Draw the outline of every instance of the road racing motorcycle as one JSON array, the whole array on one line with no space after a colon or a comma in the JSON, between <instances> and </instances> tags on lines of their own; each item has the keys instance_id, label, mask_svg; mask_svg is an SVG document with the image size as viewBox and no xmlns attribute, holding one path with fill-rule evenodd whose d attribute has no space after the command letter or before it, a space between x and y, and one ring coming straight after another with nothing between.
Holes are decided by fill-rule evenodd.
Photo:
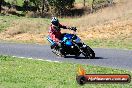
<instances>
[{"instance_id":1,"label":"road racing motorcycle","mask_svg":"<svg viewBox=\"0 0 132 88\"><path fill-rule=\"evenodd\" d=\"M68 33L64 33L61 41L61 47L57 45L53 48L51 48L53 53L59 56L67 57L65 56L70 55L75 55L75 57L79 57L81 53L82 54L84 55L86 59L91 59L95 58L95 54L93 50L87 45L83 42L82 41L76 34L76 29L77 31L76 27L69 28L74 31L73 32L72 34Z\"/></svg>"}]
</instances>

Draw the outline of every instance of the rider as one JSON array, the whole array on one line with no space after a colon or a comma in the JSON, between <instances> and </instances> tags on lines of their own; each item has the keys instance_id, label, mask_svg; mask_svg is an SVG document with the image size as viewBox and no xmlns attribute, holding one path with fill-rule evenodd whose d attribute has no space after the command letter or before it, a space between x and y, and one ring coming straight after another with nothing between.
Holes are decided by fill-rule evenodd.
<instances>
[{"instance_id":1,"label":"rider","mask_svg":"<svg viewBox=\"0 0 132 88\"><path fill-rule=\"evenodd\" d=\"M59 23L59 21L56 17L52 17L51 22L50 28L49 29L49 33L48 31L49 35L47 39L48 39L48 40L51 44L51 48L53 48L57 45L59 45L60 47L61 43L61 39L63 35L61 33L61 29L60 28L66 29L70 29L70 27L68 27Z\"/></svg>"}]
</instances>

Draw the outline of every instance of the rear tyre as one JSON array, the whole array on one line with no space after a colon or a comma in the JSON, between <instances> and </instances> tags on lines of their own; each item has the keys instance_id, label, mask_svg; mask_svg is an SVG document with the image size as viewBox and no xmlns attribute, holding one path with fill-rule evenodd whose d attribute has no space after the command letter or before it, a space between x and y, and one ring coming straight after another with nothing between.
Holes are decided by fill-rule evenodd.
<instances>
[{"instance_id":1,"label":"rear tyre","mask_svg":"<svg viewBox=\"0 0 132 88\"><path fill-rule=\"evenodd\" d=\"M75 56L75 57L79 57L81 53L82 52L78 52Z\"/></svg>"}]
</instances>

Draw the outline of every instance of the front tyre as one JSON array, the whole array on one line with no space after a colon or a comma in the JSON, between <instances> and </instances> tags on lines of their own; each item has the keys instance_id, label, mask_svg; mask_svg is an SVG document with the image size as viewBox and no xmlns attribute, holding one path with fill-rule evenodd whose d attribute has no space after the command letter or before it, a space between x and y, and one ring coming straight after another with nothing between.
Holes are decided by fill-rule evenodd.
<instances>
[{"instance_id":1,"label":"front tyre","mask_svg":"<svg viewBox=\"0 0 132 88\"><path fill-rule=\"evenodd\" d=\"M84 58L93 59L95 58L95 54L93 50L88 46L86 46L86 47L82 49L82 54L86 57Z\"/></svg>"},{"instance_id":2,"label":"front tyre","mask_svg":"<svg viewBox=\"0 0 132 88\"><path fill-rule=\"evenodd\" d=\"M90 55L90 59L94 59L95 58L95 54L93 50L88 46L87 45L87 49Z\"/></svg>"}]
</instances>

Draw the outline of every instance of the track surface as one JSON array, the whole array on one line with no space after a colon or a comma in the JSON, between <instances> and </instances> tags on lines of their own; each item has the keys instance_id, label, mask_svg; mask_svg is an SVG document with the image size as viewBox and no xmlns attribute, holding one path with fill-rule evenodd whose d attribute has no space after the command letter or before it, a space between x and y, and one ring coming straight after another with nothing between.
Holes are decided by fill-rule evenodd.
<instances>
[{"instance_id":1,"label":"track surface","mask_svg":"<svg viewBox=\"0 0 132 88\"><path fill-rule=\"evenodd\" d=\"M92 65L103 66L115 68L130 70L132 71L132 50L128 50L112 49L95 48L92 50L94 50L96 55L95 59L84 59L84 57L82 54L79 58L75 59L74 56L69 56L65 58L61 57L59 57L53 54L51 51L49 46L38 45L28 44L20 44L4 43L0 43L0 55L9 55L21 57L24 57L38 59L36 58L40 59L56 61L65 62L63 61L68 62L70 62L84 64L88 64Z\"/></svg>"}]
</instances>

